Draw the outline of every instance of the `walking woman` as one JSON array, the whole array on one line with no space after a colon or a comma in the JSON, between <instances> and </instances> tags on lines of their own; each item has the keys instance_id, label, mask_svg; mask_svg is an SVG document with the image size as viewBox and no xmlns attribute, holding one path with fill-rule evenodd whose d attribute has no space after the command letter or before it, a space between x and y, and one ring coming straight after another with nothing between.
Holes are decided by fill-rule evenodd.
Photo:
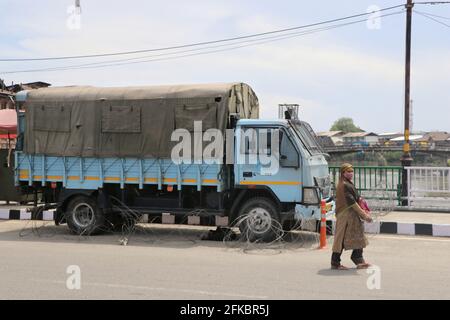
<instances>
[{"instance_id":1,"label":"walking woman","mask_svg":"<svg viewBox=\"0 0 450 320\"><path fill-rule=\"evenodd\" d=\"M332 269L347 270L347 268L341 264L341 255L343 250L353 250L351 259L356 265L358 269L365 269L371 265L366 263L363 257L363 249L369 244L364 234L364 224L363 220L368 222L372 222L370 215L359 206L360 197L353 183L353 168L351 164L345 163L340 167L340 177L336 191L336 229L332 251L331 264Z\"/></svg>"}]
</instances>

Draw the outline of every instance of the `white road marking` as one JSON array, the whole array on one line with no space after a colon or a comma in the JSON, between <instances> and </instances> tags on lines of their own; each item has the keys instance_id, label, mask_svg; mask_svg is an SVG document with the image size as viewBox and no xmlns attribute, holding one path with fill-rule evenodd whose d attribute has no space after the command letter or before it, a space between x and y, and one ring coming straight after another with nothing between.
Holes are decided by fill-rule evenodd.
<instances>
[{"instance_id":1,"label":"white road marking","mask_svg":"<svg viewBox=\"0 0 450 320\"><path fill-rule=\"evenodd\" d=\"M82 282L82 286L91 286L112 288L129 289L139 290L156 291L183 292L182 293L196 294L218 296L223 296L244 298L253 299L268 299L268 296L262 296L246 295L230 293L220 292L212 292L200 290L185 289L175 288L151 287L143 286L123 285L119 284L97 283L93 282ZM42 282L49 283L66 285L66 281L44 280L33 280L37 282Z\"/></svg>"}]
</instances>

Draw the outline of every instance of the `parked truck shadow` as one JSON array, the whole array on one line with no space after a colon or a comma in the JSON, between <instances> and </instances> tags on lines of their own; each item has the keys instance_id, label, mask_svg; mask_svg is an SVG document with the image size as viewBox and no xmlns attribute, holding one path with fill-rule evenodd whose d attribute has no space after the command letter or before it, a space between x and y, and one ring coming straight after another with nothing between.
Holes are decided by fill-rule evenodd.
<instances>
[{"instance_id":1,"label":"parked truck shadow","mask_svg":"<svg viewBox=\"0 0 450 320\"><path fill-rule=\"evenodd\" d=\"M120 245L175 248L208 247L235 249L241 249L250 251L261 251L269 249L290 250L316 248L317 234L311 233L287 232L280 241L273 243L244 243L239 241L239 230L234 238L229 236L225 240L219 235L215 238L209 235L217 233L216 227L191 226L182 225L141 224L129 229L103 232L97 235L78 235L71 233L66 224L57 226L53 222L33 221L4 221L0 229L0 241L17 241L65 243L72 243L92 245Z\"/></svg>"}]
</instances>

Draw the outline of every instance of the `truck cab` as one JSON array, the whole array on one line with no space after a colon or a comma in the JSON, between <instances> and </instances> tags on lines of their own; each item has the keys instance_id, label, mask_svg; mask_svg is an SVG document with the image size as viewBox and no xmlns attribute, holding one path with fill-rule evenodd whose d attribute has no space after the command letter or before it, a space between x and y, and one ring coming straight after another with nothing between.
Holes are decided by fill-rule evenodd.
<instances>
[{"instance_id":1,"label":"truck cab","mask_svg":"<svg viewBox=\"0 0 450 320\"><path fill-rule=\"evenodd\" d=\"M325 198L327 205L327 214L332 215L334 207L334 202L331 196L331 182L329 177L328 166L324 153L319 145L309 124L303 121L290 119L268 120L242 119L237 122L236 131L236 141L242 141L236 145L235 152L236 161L234 165L235 181L235 189L258 189L267 191L278 200L286 217L280 217L282 221L286 219L292 219L296 220L311 219L319 220L321 212L320 207L321 200ZM256 135L261 138L265 133L268 137L255 148L246 138ZM262 155L266 156L272 161L267 161ZM279 135L276 139L272 139L275 135ZM262 146L265 150L260 150Z\"/></svg>"}]
</instances>

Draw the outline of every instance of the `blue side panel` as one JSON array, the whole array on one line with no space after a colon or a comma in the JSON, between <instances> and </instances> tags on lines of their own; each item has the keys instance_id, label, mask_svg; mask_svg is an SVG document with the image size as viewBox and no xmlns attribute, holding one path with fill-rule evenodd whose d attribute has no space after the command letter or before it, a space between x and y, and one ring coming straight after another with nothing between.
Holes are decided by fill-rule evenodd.
<instances>
[{"instance_id":1,"label":"blue side panel","mask_svg":"<svg viewBox=\"0 0 450 320\"><path fill-rule=\"evenodd\" d=\"M122 189L127 184L138 184L140 189L145 185L157 185L160 190L163 185L176 185L180 190L185 185L196 186L199 192L203 186L215 186L220 193L225 187L220 176L221 164L185 164L177 165L169 159L160 159L150 158L146 159L132 158L94 158L72 157L57 157L41 155L31 155L20 152L15 152L16 166L15 171L16 185L21 181L26 181L30 185L37 181L44 185L48 182L62 182L63 186L69 189L99 189L106 183L119 184Z\"/></svg>"}]
</instances>

